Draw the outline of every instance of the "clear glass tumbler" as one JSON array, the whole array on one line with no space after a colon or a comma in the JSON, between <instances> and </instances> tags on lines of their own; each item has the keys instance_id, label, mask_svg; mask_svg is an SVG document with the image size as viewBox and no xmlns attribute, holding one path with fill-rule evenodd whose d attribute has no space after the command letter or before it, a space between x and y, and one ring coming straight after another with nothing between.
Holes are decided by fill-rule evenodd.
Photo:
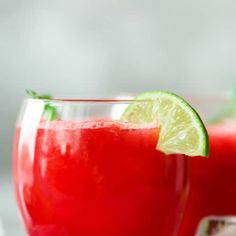
<instances>
[{"instance_id":1,"label":"clear glass tumbler","mask_svg":"<svg viewBox=\"0 0 236 236\"><path fill-rule=\"evenodd\" d=\"M26 99L23 104L19 118L16 125L14 149L14 181L17 203L27 231L29 236L148 236L168 236L176 235L184 209L188 192L190 168L190 158L182 155L165 155L155 149L158 138L158 128L152 124L134 124L121 122L119 119L126 106L138 101L126 100L52 100L46 101L34 99Z\"/></svg>"}]
</instances>

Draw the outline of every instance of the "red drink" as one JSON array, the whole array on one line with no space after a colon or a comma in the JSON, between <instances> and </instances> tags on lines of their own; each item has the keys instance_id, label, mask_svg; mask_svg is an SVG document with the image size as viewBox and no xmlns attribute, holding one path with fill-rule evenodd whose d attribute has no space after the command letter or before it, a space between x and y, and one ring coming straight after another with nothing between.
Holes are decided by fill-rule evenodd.
<instances>
[{"instance_id":1,"label":"red drink","mask_svg":"<svg viewBox=\"0 0 236 236\"><path fill-rule=\"evenodd\" d=\"M209 126L208 129L210 141L210 154L209 159L204 159L200 157L196 157L192 159L192 181L190 194L188 203L180 235L183 236L191 236L195 233L198 223L203 217L213 215L219 216L232 215L236 215L236 205L235 201L236 197L236 124L228 123L221 123L223 124Z\"/></svg>"},{"instance_id":2,"label":"red drink","mask_svg":"<svg viewBox=\"0 0 236 236\"><path fill-rule=\"evenodd\" d=\"M29 236L161 236L175 235L183 210L184 203L187 195L189 158L179 155L167 156L155 150L158 137L158 129L154 127L129 126L117 122L103 121L89 121L80 123L59 121L40 123L37 129L25 135L23 128L19 126L16 131L14 162L14 176L17 199Z\"/></svg>"}]
</instances>

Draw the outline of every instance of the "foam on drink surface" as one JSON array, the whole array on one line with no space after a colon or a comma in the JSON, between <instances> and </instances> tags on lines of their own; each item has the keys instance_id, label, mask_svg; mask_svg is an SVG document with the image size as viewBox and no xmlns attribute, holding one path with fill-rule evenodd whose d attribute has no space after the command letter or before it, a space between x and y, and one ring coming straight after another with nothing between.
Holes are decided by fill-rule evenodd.
<instances>
[{"instance_id":1,"label":"foam on drink surface","mask_svg":"<svg viewBox=\"0 0 236 236\"><path fill-rule=\"evenodd\" d=\"M60 120L52 121L49 122L45 121L40 122L38 129L50 129L54 130L61 129L71 130L78 129L98 129L109 128L126 129L124 130L131 129L129 130L138 129L147 129L156 128L157 126L153 124L136 124L126 123L118 121L114 121L106 119L87 119L89 120L79 121L64 121Z\"/></svg>"}]
</instances>

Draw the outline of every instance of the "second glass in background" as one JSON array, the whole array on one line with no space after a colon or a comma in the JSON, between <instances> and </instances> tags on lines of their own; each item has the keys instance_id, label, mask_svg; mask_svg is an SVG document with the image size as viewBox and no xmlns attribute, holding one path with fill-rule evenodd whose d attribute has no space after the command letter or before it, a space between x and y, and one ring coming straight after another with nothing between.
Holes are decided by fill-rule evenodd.
<instances>
[{"instance_id":1,"label":"second glass in background","mask_svg":"<svg viewBox=\"0 0 236 236\"><path fill-rule=\"evenodd\" d=\"M191 98L190 101L206 121L210 142L210 154L208 159L204 159L200 157L196 157L192 158L192 173L191 188L183 223L181 227L180 236L194 235L198 224L204 217L211 216L219 216L236 215L236 143L236 103L228 98L212 97L207 98Z\"/></svg>"}]
</instances>

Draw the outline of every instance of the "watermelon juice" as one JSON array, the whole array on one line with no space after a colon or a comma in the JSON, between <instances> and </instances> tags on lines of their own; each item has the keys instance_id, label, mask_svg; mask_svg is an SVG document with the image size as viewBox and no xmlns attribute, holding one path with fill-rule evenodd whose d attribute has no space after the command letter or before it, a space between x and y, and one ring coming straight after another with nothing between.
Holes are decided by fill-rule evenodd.
<instances>
[{"instance_id":1,"label":"watermelon juice","mask_svg":"<svg viewBox=\"0 0 236 236\"><path fill-rule=\"evenodd\" d=\"M194 157L192 160L192 177L190 194L180 234L182 236L194 236L198 224L203 217L210 216L221 216L236 215L236 201L235 203L236 195L236 123L224 122L214 125L208 125L208 130L210 142L210 154L209 159L204 159L200 157Z\"/></svg>"},{"instance_id":2,"label":"watermelon juice","mask_svg":"<svg viewBox=\"0 0 236 236\"><path fill-rule=\"evenodd\" d=\"M165 155L155 149L158 138L158 128L151 126L136 126L113 121L95 120L80 122L58 121L40 122L36 130L25 135L25 127L17 126L15 138L14 157L14 178L17 201L29 236L147 236L165 236L176 235L183 211L188 191L189 169L189 158L182 155Z\"/></svg>"}]
</instances>

